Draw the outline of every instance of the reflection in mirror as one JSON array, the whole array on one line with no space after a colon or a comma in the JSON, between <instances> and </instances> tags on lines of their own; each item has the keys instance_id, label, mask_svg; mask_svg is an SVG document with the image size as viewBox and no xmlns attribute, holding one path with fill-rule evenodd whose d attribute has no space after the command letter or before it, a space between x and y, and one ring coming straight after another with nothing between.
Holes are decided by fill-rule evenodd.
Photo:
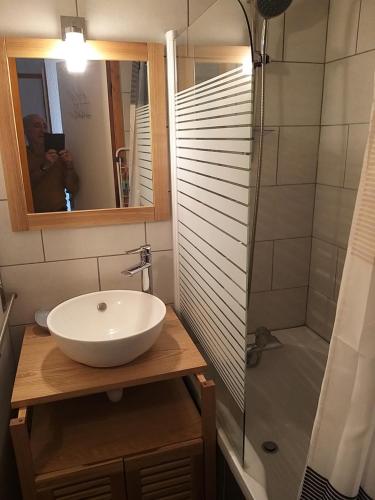
<instances>
[{"instance_id":1,"label":"reflection in mirror","mask_svg":"<svg viewBox=\"0 0 375 500\"><path fill-rule=\"evenodd\" d=\"M21 110L24 128L29 176L34 212L53 212L153 205L153 180L151 156L151 139L147 63L128 61L89 61L85 73L68 73L64 61L48 59L16 59Z\"/></svg>"}]
</instances>

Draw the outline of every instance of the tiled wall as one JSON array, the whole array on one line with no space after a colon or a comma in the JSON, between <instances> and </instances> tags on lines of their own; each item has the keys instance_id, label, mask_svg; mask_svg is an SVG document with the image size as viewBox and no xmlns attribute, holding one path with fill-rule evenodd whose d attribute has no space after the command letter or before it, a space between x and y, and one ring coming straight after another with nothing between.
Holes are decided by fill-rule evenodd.
<instances>
[{"instance_id":1,"label":"tiled wall","mask_svg":"<svg viewBox=\"0 0 375 500\"><path fill-rule=\"evenodd\" d=\"M171 224L167 222L73 229L21 232L15 233L11 231L2 169L0 161L0 269L7 292L16 291L19 295L11 319L11 326L22 325L32 322L35 309L52 307L60 301L77 294L108 288L125 288L140 289L140 276L128 278L120 274L123 269L137 261L137 256L125 256L124 252L147 242L151 244L154 252L154 292L164 301L171 302L173 297ZM166 29L182 27L186 24L186 0L178 0L178 7L175 0L162 0L154 13L154 2L147 2L147 16L139 9L143 8L135 2L112 0L106 3L106 11L101 11L101 2L78 2L82 12L87 18L89 37L94 38L129 40L154 40L162 42ZM0 13L0 29L2 33L32 36L59 36L57 23L60 15L73 15L75 6L73 1L66 2L56 1L40 2L30 21L20 20L11 7L11 2L3 2ZM115 24L122 17L122 26ZM27 1L24 6L27 10Z\"/></svg>"},{"instance_id":2,"label":"tiled wall","mask_svg":"<svg viewBox=\"0 0 375 500\"><path fill-rule=\"evenodd\" d=\"M322 118L314 218L309 292L306 324L329 341L332 331L341 277L346 251L367 136L372 99L375 64L375 32L374 28L375 4L374 0L331 0L330 4L327 43Z\"/></svg>"},{"instance_id":3,"label":"tiled wall","mask_svg":"<svg viewBox=\"0 0 375 500\"><path fill-rule=\"evenodd\" d=\"M124 252L147 242L151 244L153 252L154 293L167 303L173 302L173 291L171 225L169 221L163 222L73 229L20 232L11 232L6 195L1 187L0 210L0 270L6 290L19 293L11 319L11 325L23 325L33 321L35 309L50 309L60 302L75 295L99 290L122 288L141 289L140 275L129 278L121 274L122 270L136 263L139 257L135 255L126 256Z\"/></svg>"},{"instance_id":4,"label":"tiled wall","mask_svg":"<svg viewBox=\"0 0 375 500\"><path fill-rule=\"evenodd\" d=\"M12 327L4 345L0 358L0 498L16 500L20 499L8 430L10 408L9 403L24 325L33 321L34 311L39 308L50 308L62 300L81 293L111 288L129 288L140 289L140 277L128 278L120 274L121 270L137 262L137 256L125 256L124 252L146 242L151 243L154 253L154 293L167 302L172 302L173 296L171 227L169 222L62 230L12 232L9 221L7 197L0 157L0 269L7 292L15 291L19 294L11 320ZM164 41L164 33L169 29L180 29L186 25L187 11L185 0L135 1L131 0L89 1L79 0L80 14L87 16L89 36L95 39ZM13 1L2 2L0 8L0 34L36 37L60 37L59 15L75 15L75 0L40 0L37 4L19 0L16 9Z\"/></svg>"},{"instance_id":5,"label":"tiled wall","mask_svg":"<svg viewBox=\"0 0 375 500\"><path fill-rule=\"evenodd\" d=\"M286 14L270 21L268 52L272 62L267 66L265 119L266 127L264 158L257 230L255 259L250 312L250 331L261 325L276 329L302 325L305 321L309 273L311 241L320 128L328 6L328 0L295 0Z\"/></svg>"}]
</instances>

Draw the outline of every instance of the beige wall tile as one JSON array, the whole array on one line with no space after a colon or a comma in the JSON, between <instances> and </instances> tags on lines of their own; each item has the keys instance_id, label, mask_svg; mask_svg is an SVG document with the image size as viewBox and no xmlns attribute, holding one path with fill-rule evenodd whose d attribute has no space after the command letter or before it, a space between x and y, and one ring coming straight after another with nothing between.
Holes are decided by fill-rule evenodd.
<instances>
[{"instance_id":1,"label":"beige wall tile","mask_svg":"<svg viewBox=\"0 0 375 500\"><path fill-rule=\"evenodd\" d=\"M135 255L115 255L117 256L103 257L98 259L100 282L100 289L103 290L120 289L137 290L141 291L141 273L131 277L121 273L123 271L139 262L139 256Z\"/></svg>"},{"instance_id":2,"label":"beige wall tile","mask_svg":"<svg viewBox=\"0 0 375 500\"><path fill-rule=\"evenodd\" d=\"M330 4L326 56L327 61L344 57L355 53L356 47L357 32L360 4L361 0L331 0Z\"/></svg>"},{"instance_id":3,"label":"beige wall tile","mask_svg":"<svg viewBox=\"0 0 375 500\"><path fill-rule=\"evenodd\" d=\"M314 217L313 236L344 248L347 247L352 218L355 204L356 195L356 191L327 186L317 185Z\"/></svg>"},{"instance_id":4,"label":"beige wall tile","mask_svg":"<svg viewBox=\"0 0 375 500\"><path fill-rule=\"evenodd\" d=\"M310 288L309 293L307 310L306 323L309 327L328 341L330 341L333 329L336 311L336 303L330 300L325 296Z\"/></svg>"},{"instance_id":5,"label":"beige wall tile","mask_svg":"<svg viewBox=\"0 0 375 500\"><path fill-rule=\"evenodd\" d=\"M106 2L99 0L92 0L88 2L79 2L80 14L86 18L89 25L89 38L103 40L156 41L164 43L165 32L171 29L181 30L185 25L187 17L186 0L161 0L157 2L146 0L135 2L131 0L113 0ZM73 0L41 0L35 4L27 0L18 0L16 5L11 2L2 2L2 11L0 19L0 32L9 35L21 35L38 37L61 38L60 15L75 16L75 4ZM21 18L29 20L26 24Z\"/></svg>"},{"instance_id":6,"label":"beige wall tile","mask_svg":"<svg viewBox=\"0 0 375 500\"><path fill-rule=\"evenodd\" d=\"M256 237L257 241L301 237L307 237L311 235L315 187L312 183L308 185L264 187L261 190L259 208L259 213Z\"/></svg>"},{"instance_id":7,"label":"beige wall tile","mask_svg":"<svg viewBox=\"0 0 375 500\"><path fill-rule=\"evenodd\" d=\"M41 235L40 231L31 231L13 232L10 223L8 207L8 203L5 201L0 201L0 266L26 263L43 262L44 258Z\"/></svg>"},{"instance_id":8,"label":"beige wall tile","mask_svg":"<svg viewBox=\"0 0 375 500\"><path fill-rule=\"evenodd\" d=\"M284 54L284 59L288 61L319 62L324 62L325 56L325 48L329 0L316 0L312 2L309 0L294 0L285 15L285 31Z\"/></svg>"},{"instance_id":9,"label":"beige wall tile","mask_svg":"<svg viewBox=\"0 0 375 500\"><path fill-rule=\"evenodd\" d=\"M270 126L279 125L320 125L320 108L322 92L323 76L323 64L284 63L274 62L267 66L265 116L265 123Z\"/></svg>"},{"instance_id":10,"label":"beige wall tile","mask_svg":"<svg viewBox=\"0 0 375 500\"><path fill-rule=\"evenodd\" d=\"M283 61L284 24L284 14L275 18L269 20L268 26L267 43L267 52L270 57L273 61Z\"/></svg>"},{"instance_id":11,"label":"beige wall tile","mask_svg":"<svg viewBox=\"0 0 375 500\"><path fill-rule=\"evenodd\" d=\"M348 126L327 126L321 128L317 182L322 184L326 184L336 186L343 186L344 182L345 168L348 134Z\"/></svg>"},{"instance_id":12,"label":"beige wall tile","mask_svg":"<svg viewBox=\"0 0 375 500\"><path fill-rule=\"evenodd\" d=\"M174 285L173 262L173 251L161 251L153 253L153 272L154 290L154 294L166 303L173 303L174 299Z\"/></svg>"},{"instance_id":13,"label":"beige wall tile","mask_svg":"<svg viewBox=\"0 0 375 500\"><path fill-rule=\"evenodd\" d=\"M309 277L311 238L300 238L296 239L278 240L274 242L273 277L272 289L278 289L300 287L308 285Z\"/></svg>"},{"instance_id":14,"label":"beige wall tile","mask_svg":"<svg viewBox=\"0 0 375 500\"><path fill-rule=\"evenodd\" d=\"M279 128L275 127L265 132L263 142L262 172L261 181L261 185L276 185L276 177L278 157L278 148ZM254 133L255 138L254 145L250 180L252 186L255 186L256 180L256 176L258 165L259 139L259 131L257 128Z\"/></svg>"},{"instance_id":15,"label":"beige wall tile","mask_svg":"<svg viewBox=\"0 0 375 500\"><path fill-rule=\"evenodd\" d=\"M34 312L39 309L50 309L65 300L81 294L97 291L99 288L97 262L95 258L75 260L3 267L1 271L5 287L10 292L16 292L18 295L11 318L11 325L16 325L34 322Z\"/></svg>"},{"instance_id":16,"label":"beige wall tile","mask_svg":"<svg viewBox=\"0 0 375 500\"><path fill-rule=\"evenodd\" d=\"M172 249L172 220L164 221L150 223L146 223L146 242L151 245L152 251L167 250Z\"/></svg>"},{"instance_id":17,"label":"beige wall tile","mask_svg":"<svg viewBox=\"0 0 375 500\"><path fill-rule=\"evenodd\" d=\"M145 227L142 222L141 224L129 224L110 226L79 228L75 229L43 230L43 238L46 257L46 261L53 260L61 260L66 259L119 254L131 249L135 248L145 243Z\"/></svg>"},{"instance_id":18,"label":"beige wall tile","mask_svg":"<svg viewBox=\"0 0 375 500\"><path fill-rule=\"evenodd\" d=\"M326 65L325 82L323 97L322 125L335 125L349 123L365 123L369 122L373 92L375 60L375 51L365 53L342 60L333 62Z\"/></svg>"},{"instance_id":19,"label":"beige wall tile","mask_svg":"<svg viewBox=\"0 0 375 500\"><path fill-rule=\"evenodd\" d=\"M121 274L122 271L131 266L135 265L139 261L139 257L134 255L116 255L118 256L103 257L99 258L100 285L102 290L117 289L142 290L141 277L140 273L132 277ZM153 252L153 293L166 303L173 303L173 256L172 251L159 251Z\"/></svg>"},{"instance_id":20,"label":"beige wall tile","mask_svg":"<svg viewBox=\"0 0 375 500\"><path fill-rule=\"evenodd\" d=\"M275 290L267 292L253 293L251 296L249 318L249 332L253 332L257 327L262 326L272 329L276 329L289 328L305 324L305 318L307 294L307 288L296 288L285 290Z\"/></svg>"},{"instance_id":21,"label":"beige wall tile","mask_svg":"<svg viewBox=\"0 0 375 500\"><path fill-rule=\"evenodd\" d=\"M357 125L349 125L348 146L344 186L353 189L358 189L360 177L362 169L369 130L369 124L359 124Z\"/></svg>"},{"instance_id":22,"label":"beige wall tile","mask_svg":"<svg viewBox=\"0 0 375 500\"><path fill-rule=\"evenodd\" d=\"M357 52L363 52L368 50L375 49L375 31L374 27L375 11L375 2L372 0L362 0L361 7L359 27L358 38Z\"/></svg>"},{"instance_id":23,"label":"beige wall tile","mask_svg":"<svg viewBox=\"0 0 375 500\"><path fill-rule=\"evenodd\" d=\"M189 24L191 24L203 14L216 0L189 0Z\"/></svg>"},{"instance_id":24,"label":"beige wall tile","mask_svg":"<svg viewBox=\"0 0 375 500\"><path fill-rule=\"evenodd\" d=\"M335 284L338 252L338 248L334 245L325 242L314 237L312 240L311 262L310 271L310 287L322 294L330 298L334 297Z\"/></svg>"},{"instance_id":25,"label":"beige wall tile","mask_svg":"<svg viewBox=\"0 0 375 500\"><path fill-rule=\"evenodd\" d=\"M4 200L7 199L7 195L6 191L5 184L3 169L2 160L0 154L0 200Z\"/></svg>"},{"instance_id":26,"label":"beige wall tile","mask_svg":"<svg viewBox=\"0 0 375 500\"><path fill-rule=\"evenodd\" d=\"M272 267L273 245L273 241L268 241L264 242L257 242L255 245L254 261L251 287L251 291L256 292L270 290L272 283Z\"/></svg>"},{"instance_id":27,"label":"beige wall tile","mask_svg":"<svg viewBox=\"0 0 375 500\"><path fill-rule=\"evenodd\" d=\"M280 127L279 158L277 176L277 184L291 184L314 183L316 176L317 160L319 141L319 127Z\"/></svg>"}]
</instances>

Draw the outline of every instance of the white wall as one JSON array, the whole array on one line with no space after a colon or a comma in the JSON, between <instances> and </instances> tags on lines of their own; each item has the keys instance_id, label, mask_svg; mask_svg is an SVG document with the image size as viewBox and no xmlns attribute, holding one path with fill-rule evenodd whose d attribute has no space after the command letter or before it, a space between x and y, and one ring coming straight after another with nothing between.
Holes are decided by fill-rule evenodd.
<instances>
[{"instance_id":1,"label":"white wall","mask_svg":"<svg viewBox=\"0 0 375 500\"><path fill-rule=\"evenodd\" d=\"M185 27L187 19L187 0L78 0L79 14L86 17L89 38L98 39L138 41L151 41L164 42L164 32L173 29L181 29ZM0 0L0 34L19 36L48 37L52 38L61 36L59 15L75 15L75 0L19 0L15 1L7 0Z\"/></svg>"},{"instance_id":2,"label":"white wall","mask_svg":"<svg viewBox=\"0 0 375 500\"><path fill-rule=\"evenodd\" d=\"M51 125L51 133L63 133L61 114L60 99L58 86L57 73L56 67L57 61L55 60L47 59L44 61L45 65L45 70L48 92L48 98L50 111Z\"/></svg>"},{"instance_id":3,"label":"white wall","mask_svg":"<svg viewBox=\"0 0 375 500\"><path fill-rule=\"evenodd\" d=\"M116 208L114 175L113 171L112 150L108 101L108 92L106 66L104 61L89 61L85 72L76 74L69 73L64 62L57 63L57 70L63 128L66 138L66 148L72 153L75 168L80 180L80 188L74 199L74 209L79 210L110 208Z\"/></svg>"}]
</instances>

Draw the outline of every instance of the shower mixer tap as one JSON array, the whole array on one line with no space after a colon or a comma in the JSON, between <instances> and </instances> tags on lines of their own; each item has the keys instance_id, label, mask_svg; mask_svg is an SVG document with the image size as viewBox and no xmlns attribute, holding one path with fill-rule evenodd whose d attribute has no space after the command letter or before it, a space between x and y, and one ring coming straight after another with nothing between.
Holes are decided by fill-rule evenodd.
<instances>
[{"instance_id":1,"label":"shower mixer tap","mask_svg":"<svg viewBox=\"0 0 375 500\"><path fill-rule=\"evenodd\" d=\"M268 328L264 327L258 327L255 332L255 339L254 343L249 345L247 349L247 366L251 368L258 366L261 360L263 352L265 351L277 349L283 347L283 344L272 334Z\"/></svg>"}]
</instances>

